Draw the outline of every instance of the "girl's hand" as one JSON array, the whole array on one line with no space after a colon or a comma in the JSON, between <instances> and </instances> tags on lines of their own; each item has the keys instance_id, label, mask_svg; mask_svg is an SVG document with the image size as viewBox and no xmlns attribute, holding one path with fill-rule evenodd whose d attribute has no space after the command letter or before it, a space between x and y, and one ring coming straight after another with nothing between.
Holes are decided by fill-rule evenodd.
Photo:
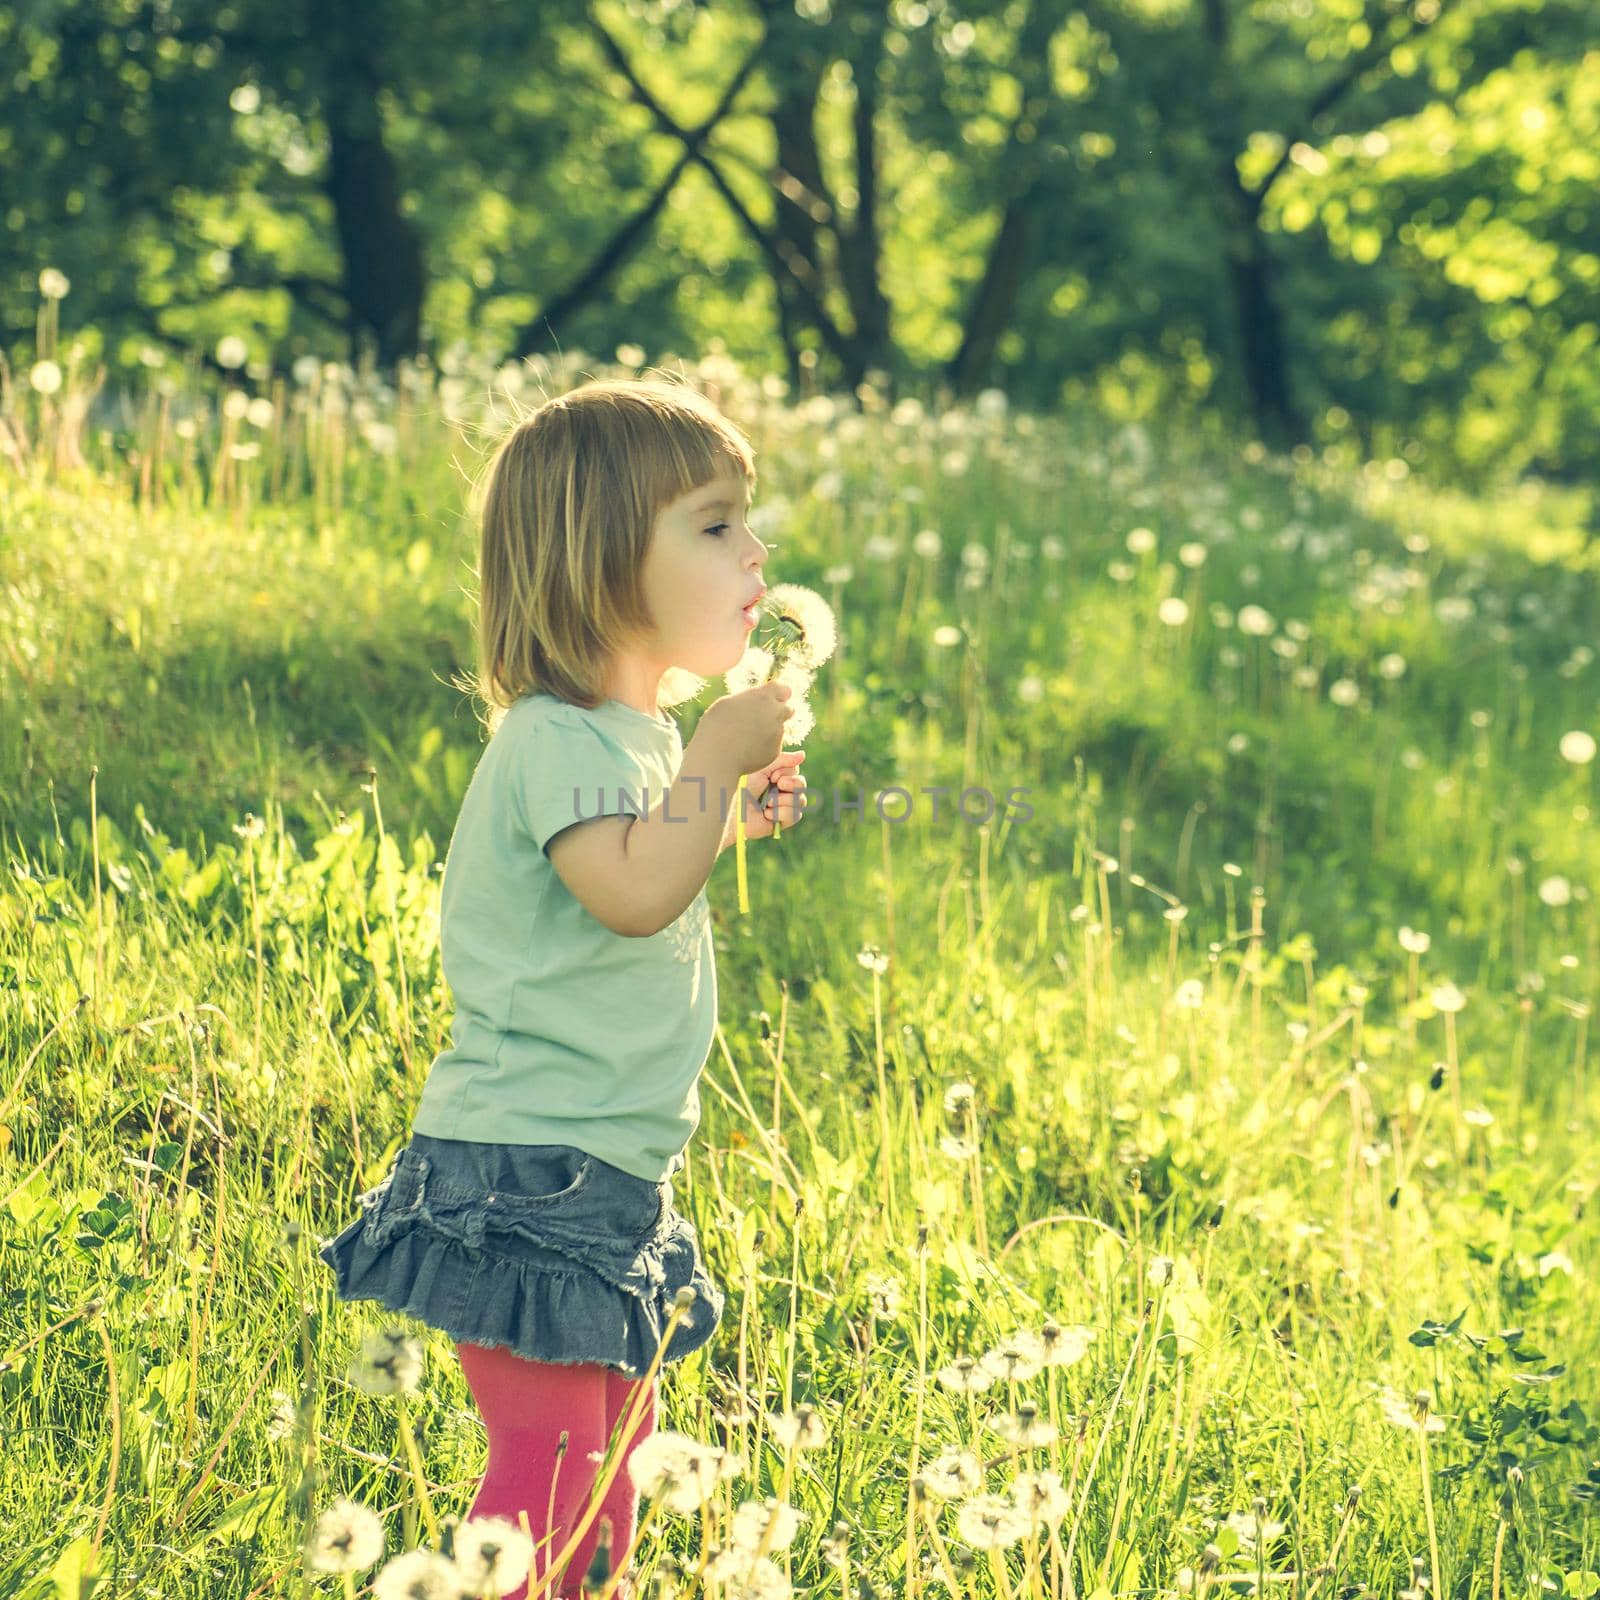
<instances>
[{"instance_id":1,"label":"girl's hand","mask_svg":"<svg viewBox=\"0 0 1600 1600\"><path fill-rule=\"evenodd\" d=\"M748 775L746 785L750 799L745 802L744 828L747 842L771 836L775 822L787 829L799 822L804 814L802 809L806 780L797 770L806 753L802 750L782 752L774 762ZM726 838L731 843L735 836L735 817L731 807Z\"/></svg>"}]
</instances>

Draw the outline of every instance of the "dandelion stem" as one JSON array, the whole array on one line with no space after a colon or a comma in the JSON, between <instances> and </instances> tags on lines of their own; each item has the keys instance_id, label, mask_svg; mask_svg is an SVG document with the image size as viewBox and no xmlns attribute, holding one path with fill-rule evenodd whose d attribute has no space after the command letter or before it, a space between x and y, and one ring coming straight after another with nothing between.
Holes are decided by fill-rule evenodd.
<instances>
[{"instance_id":1,"label":"dandelion stem","mask_svg":"<svg viewBox=\"0 0 1600 1600\"><path fill-rule=\"evenodd\" d=\"M423 1518L434 1546L439 1544L440 1532L429 1492L421 1456L410 1421L403 1395L397 1395L397 1412L400 1431L410 1464Z\"/></svg>"},{"instance_id":2,"label":"dandelion stem","mask_svg":"<svg viewBox=\"0 0 1600 1600\"><path fill-rule=\"evenodd\" d=\"M1426 1414L1419 1419L1418 1430L1419 1448L1421 1463L1424 1504L1429 1536L1433 1594L1436 1600L1443 1600L1444 1591L1441 1580L1441 1568L1431 1485L1431 1473L1428 1465Z\"/></svg>"},{"instance_id":3,"label":"dandelion stem","mask_svg":"<svg viewBox=\"0 0 1600 1600\"><path fill-rule=\"evenodd\" d=\"M749 915L750 907L748 891L745 845L746 839L744 816L748 774L740 776L735 801L736 814L735 822L736 873L739 911L741 915Z\"/></svg>"}]
</instances>

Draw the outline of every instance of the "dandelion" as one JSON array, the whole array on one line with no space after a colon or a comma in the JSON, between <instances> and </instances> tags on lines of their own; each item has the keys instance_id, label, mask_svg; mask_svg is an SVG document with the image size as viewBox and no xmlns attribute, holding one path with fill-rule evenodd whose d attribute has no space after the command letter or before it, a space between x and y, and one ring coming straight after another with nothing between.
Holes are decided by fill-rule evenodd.
<instances>
[{"instance_id":1,"label":"dandelion","mask_svg":"<svg viewBox=\"0 0 1600 1600\"><path fill-rule=\"evenodd\" d=\"M881 974L887 970L889 959L877 946L869 944L857 952L857 962L870 971Z\"/></svg>"},{"instance_id":2,"label":"dandelion","mask_svg":"<svg viewBox=\"0 0 1600 1600\"><path fill-rule=\"evenodd\" d=\"M461 1593L461 1573L453 1561L428 1549L420 1548L404 1552L387 1562L372 1584L373 1600L458 1600Z\"/></svg>"},{"instance_id":3,"label":"dandelion","mask_svg":"<svg viewBox=\"0 0 1600 1600\"><path fill-rule=\"evenodd\" d=\"M808 1519L809 1514L770 1496L762 1500L745 1501L735 1510L730 1527L730 1538L733 1545L752 1551L761 1547L764 1539L768 1550L787 1548L792 1542L802 1521Z\"/></svg>"},{"instance_id":4,"label":"dandelion","mask_svg":"<svg viewBox=\"0 0 1600 1600\"><path fill-rule=\"evenodd\" d=\"M231 370L243 367L248 359L249 352L247 342L239 335L226 335L216 345L215 358L220 366Z\"/></svg>"},{"instance_id":5,"label":"dandelion","mask_svg":"<svg viewBox=\"0 0 1600 1600\"><path fill-rule=\"evenodd\" d=\"M1183 566L1189 569L1197 569L1204 564L1208 556L1208 548L1203 542L1191 541L1181 544L1178 553L1178 559Z\"/></svg>"},{"instance_id":6,"label":"dandelion","mask_svg":"<svg viewBox=\"0 0 1600 1600\"><path fill-rule=\"evenodd\" d=\"M1059 1473L1051 1470L1019 1472L1012 1487L1013 1499L1018 1509L1028 1520L1030 1529L1059 1526L1070 1510L1073 1501L1064 1488Z\"/></svg>"},{"instance_id":7,"label":"dandelion","mask_svg":"<svg viewBox=\"0 0 1600 1600\"><path fill-rule=\"evenodd\" d=\"M1491 1126L1495 1120L1493 1114L1485 1108L1476 1107L1466 1110L1463 1114L1463 1119L1471 1126L1483 1128Z\"/></svg>"},{"instance_id":8,"label":"dandelion","mask_svg":"<svg viewBox=\"0 0 1600 1600\"><path fill-rule=\"evenodd\" d=\"M630 1478L638 1492L672 1512L686 1516L695 1514L721 1479L719 1451L673 1429L655 1431L633 1448L626 1463Z\"/></svg>"},{"instance_id":9,"label":"dandelion","mask_svg":"<svg viewBox=\"0 0 1600 1600\"><path fill-rule=\"evenodd\" d=\"M961 643L963 638L961 628L948 624L936 626L931 635L931 640L934 645L940 648L951 648Z\"/></svg>"},{"instance_id":10,"label":"dandelion","mask_svg":"<svg viewBox=\"0 0 1600 1600\"><path fill-rule=\"evenodd\" d=\"M1596 754L1596 740L1587 731L1573 730L1562 735L1559 745L1560 753L1563 759L1574 765L1585 765L1592 761Z\"/></svg>"},{"instance_id":11,"label":"dandelion","mask_svg":"<svg viewBox=\"0 0 1600 1600\"><path fill-rule=\"evenodd\" d=\"M888 563L898 556L900 547L898 539L894 535L882 533L876 533L868 537L863 546L863 554L867 559L881 563Z\"/></svg>"},{"instance_id":12,"label":"dandelion","mask_svg":"<svg viewBox=\"0 0 1600 1600\"><path fill-rule=\"evenodd\" d=\"M969 1082L957 1082L946 1089L943 1096L943 1106L946 1113L952 1115L961 1113L973 1102L975 1095L974 1086Z\"/></svg>"},{"instance_id":13,"label":"dandelion","mask_svg":"<svg viewBox=\"0 0 1600 1600\"><path fill-rule=\"evenodd\" d=\"M985 1493L973 1496L958 1507L956 1520L959 1536L974 1549L996 1551L1018 1542L1026 1536L1030 1527L1026 1515L1020 1511L1011 1497L996 1493Z\"/></svg>"},{"instance_id":14,"label":"dandelion","mask_svg":"<svg viewBox=\"0 0 1600 1600\"><path fill-rule=\"evenodd\" d=\"M1543 880L1538 887L1538 896L1542 903L1554 909L1569 905L1573 896L1570 880L1563 875L1555 874Z\"/></svg>"},{"instance_id":15,"label":"dandelion","mask_svg":"<svg viewBox=\"0 0 1600 1600\"><path fill-rule=\"evenodd\" d=\"M801 1450L821 1448L826 1442L826 1430L822 1418L814 1407L802 1404L793 1410L771 1418L771 1433L785 1449Z\"/></svg>"},{"instance_id":16,"label":"dandelion","mask_svg":"<svg viewBox=\"0 0 1600 1600\"><path fill-rule=\"evenodd\" d=\"M936 530L929 528L918 532L911 543L915 554L924 559L930 560L936 558L942 551L942 538Z\"/></svg>"},{"instance_id":17,"label":"dandelion","mask_svg":"<svg viewBox=\"0 0 1600 1600\"><path fill-rule=\"evenodd\" d=\"M1168 1283L1172 1280L1175 1263L1173 1257L1157 1254L1151 1258L1147 1270L1147 1275L1151 1285L1159 1287Z\"/></svg>"},{"instance_id":18,"label":"dandelion","mask_svg":"<svg viewBox=\"0 0 1600 1600\"><path fill-rule=\"evenodd\" d=\"M1281 1536L1285 1530L1285 1525L1265 1518L1261 1511L1253 1507L1250 1512L1232 1512L1224 1520L1224 1525L1232 1528L1244 1545L1266 1544ZM1264 1502L1259 1503L1264 1510Z\"/></svg>"},{"instance_id":19,"label":"dandelion","mask_svg":"<svg viewBox=\"0 0 1600 1600\"><path fill-rule=\"evenodd\" d=\"M1379 1397L1379 1403L1386 1419L1393 1425L1410 1431L1441 1432L1446 1428L1444 1419L1431 1413L1432 1397L1427 1391L1421 1391L1409 1402L1391 1387L1385 1385Z\"/></svg>"},{"instance_id":20,"label":"dandelion","mask_svg":"<svg viewBox=\"0 0 1600 1600\"><path fill-rule=\"evenodd\" d=\"M283 1388L274 1388L271 1393L274 1410L266 1431L269 1441L277 1442L289 1437L294 1430L298 1417L298 1407L293 1397Z\"/></svg>"},{"instance_id":21,"label":"dandelion","mask_svg":"<svg viewBox=\"0 0 1600 1600\"><path fill-rule=\"evenodd\" d=\"M471 1518L457 1528L454 1544L454 1559L460 1571L463 1587L474 1596L487 1592L502 1597L522 1585L528 1573L533 1554L533 1544L517 1524L504 1517Z\"/></svg>"},{"instance_id":22,"label":"dandelion","mask_svg":"<svg viewBox=\"0 0 1600 1600\"><path fill-rule=\"evenodd\" d=\"M46 299L59 300L65 297L70 291L70 281L59 269L48 267L41 270L38 280L39 291Z\"/></svg>"},{"instance_id":23,"label":"dandelion","mask_svg":"<svg viewBox=\"0 0 1600 1600\"><path fill-rule=\"evenodd\" d=\"M972 569L982 571L989 567L991 558L987 547L980 543L970 541L964 544L960 552L960 560L963 566Z\"/></svg>"},{"instance_id":24,"label":"dandelion","mask_svg":"<svg viewBox=\"0 0 1600 1600\"><path fill-rule=\"evenodd\" d=\"M1044 686L1042 680L1036 675L1028 674L1019 680L1017 688L1018 697L1024 704L1036 704L1043 696Z\"/></svg>"},{"instance_id":25,"label":"dandelion","mask_svg":"<svg viewBox=\"0 0 1600 1600\"><path fill-rule=\"evenodd\" d=\"M1271 615L1259 605L1248 604L1240 608L1236 619L1239 631L1247 635L1257 637L1267 637L1274 631L1276 624Z\"/></svg>"},{"instance_id":26,"label":"dandelion","mask_svg":"<svg viewBox=\"0 0 1600 1600\"><path fill-rule=\"evenodd\" d=\"M1145 527L1136 527L1129 532L1125 539L1126 546L1130 553L1141 556L1153 552L1157 545L1157 538L1153 531Z\"/></svg>"},{"instance_id":27,"label":"dandelion","mask_svg":"<svg viewBox=\"0 0 1600 1600\"><path fill-rule=\"evenodd\" d=\"M848 1552L849 1540L849 1528L842 1520L834 1524L831 1534L821 1542L820 1549L824 1559L828 1564L836 1569L843 1569Z\"/></svg>"},{"instance_id":28,"label":"dandelion","mask_svg":"<svg viewBox=\"0 0 1600 1600\"><path fill-rule=\"evenodd\" d=\"M999 1343L980 1358L982 1364L998 1378L1015 1382L1025 1381L1037 1375L1044 1365L1044 1352L1036 1334L1020 1330Z\"/></svg>"},{"instance_id":29,"label":"dandelion","mask_svg":"<svg viewBox=\"0 0 1600 1600\"><path fill-rule=\"evenodd\" d=\"M1204 985L1201 980L1191 978L1180 984L1173 994L1173 1005L1179 1009L1188 1010L1198 1010L1204 1003Z\"/></svg>"},{"instance_id":30,"label":"dandelion","mask_svg":"<svg viewBox=\"0 0 1600 1600\"><path fill-rule=\"evenodd\" d=\"M1161 601L1157 611L1158 620L1165 625L1173 627L1182 626L1189 618L1189 605L1180 597L1169 597Z\"/></svg>"},{"instance_id":31,"label":"dandelion","mask_svg":"<svg viewBox=\"0 0 1600 1600\"><path fill-rule=\"evenodd\" d=\"M941 1368L935 1376L943 1387L954 1392L972 1394L983 1392L989 1388L995 1380L993 1372L971 1357L963 1355L958 1357L950 1364Z\"/></svg>"},{"instance_id":32,"label":"dandelion","mask_svg":"<svg viewBox=\"0 0 1600 1600\"><path fill-rule=\"evenodd\" d=\"M990 1419L990 1425L995 1433L1018 1449L1040 1448L1053 1442L1059 1436L1056 1427L1038 1415L1038 1406L1032 1402L1024 1402L1013 1412L1000 1413Z\"/></svg>"},{"instance_id":33,"label":"dandelion","mask_svg":"<svg viewBox=\"0 0 1600 1600\"><path fill-rule=\"evenodd\" d=\"M978 1457L970 1451L951 1447L920 1468L925 1491L936 1499L952 1500L977 1492L983 1484L983 1469Z\"/></svg>"},{"instance_id":34,"label":"dandelion","mask_svg":"<svg viewBox=\"0 0 1600 1600\"><path fill-rule=\"evenodd\" d=\"M338 1574L361 1571L371 1566L383 1556L385 1547L383 1526L379 1517L363 1505L346 1498L338 1498L321 1513L313 1526L306 1550L306 1561L311 1570Z\"/></svg>"},{"instance_id":35,"label":"dandelion","mask_svg":"<svg viewBox=\"0 0 1600 1600\"><path fill-rule=\"evenodd\" d=\"M1040 541L1040 551L1045 560L1056 561L1063 559L1065 554L1065 546L1060 539L1052 535L1044 535Z\"/></svg>"},{"instance_id":36,"label":"dandelion","mask_svg":"<svg viewBox=\"0 0 1600 1600\"><path fill-rule=\"evenodd\" d=\"M1391 681L1397 680L1405 673L1407 664L1402 654L1390 653L1381 657L1377 664L1377 669L1380 676Z\"/></svg>"},{"instance_id":37,"label":"dandelion","mask_svg":"<svg viewBox=\"0 0 1600 1600\"><path fill-rule=\"evenodd\" d=\"M1407 926L1402 926L1398 931L1398 940L1402 948L1412 954L1419 955L1427 953L1431 945L1431 936L1425 932L1414 930Z\"/></svg>"},{"instance_id":38,"label":"dandelion","mask_svg":"<svg viewBox=\"0 0 1600 1600\"><path fill-rule=\"evenodd\" d=\"M747 1566L743 1572L732 1574L722 1581L722 1592L727 1600L788 1600L793 1588L781 1569L768 1557L763 1557Z\"/></svg>"},{"instance_id":39,"label":"dandelion","mask_svg":"<svg viewBox=\"0 0 1600 1600\"><path fill-rule=\"evenodd\" d=\"M1361 697L1359 687L1352 679L1340 678L1329 684L1328 693L1330 701L1341 707L1348 707L1356 705Z\"/></svg>"},{"instance_id":40,"label":"dandelion","mask_svg":"<svg viewBox=\"0 0 1600 1600\"><path fill-rule=\"evenodd\" d=\"M831 585L839 585L849 582L854 573L854 568L849 562L830 566L824 570L823 581Z\"/></svg>"},{"instance_id":41,"label":"dandelion","mask_svg":"<svg viewBox=\"0 0 1600 1600\"><path fill-rule=\"evenodd\" d=\"M401 1394L414 1390L422 1374L423 1360L420 1342L398 1325L390 1325L367 1336L349 1370L349 1379L357 1388L374 1395Z\"/></svg>"},{"instance_id":42,"label":"dandelion","mask_svg":"<svg viewBox=\"0 0 1600 1600\"><path fill-rule=\"evenodd\" d=\"M903 1289L899 1279L886 1275L869 1274L865 1283L865 1290L872 1307L872 1314L876 1320L889 1321L898 1316L903 1304Z\"/></svg>"},{"instance_id":43,"label":"dandelion","mask_svg":"<svg viewBox=\"0 0 1600 1600\"><path fill-rule=\"evenodd\" d=\"M1537 1264L1541 1278L1547 1277L1552 1271L1561 1270L1570 1277L1574 1271L1573 1261L1565 1251L1556 1250L1547 1253L1539 1258Z\"/></svg>"},{"instance_id":44,"label":"dandelion","mask_svg":"<svg viewBox=\"0 0 1600 1600\"><path fill-rule=\"evenodd\" d=\"M1448 982L1434 986L1430 994L1430 1000L1435 1010L1444 1013L1451 1014L1460 1012L1466 1004L1466 997L1454 983Z\"/></svg>"},{"instance_id":45,"label":"dandelion","mask_svg":"<svg viewBox=\"0 0 1600 1600\"><path fill-rule=\"evenodd\" d=\"M1052 1320L1047 1320L1038 1335L1045 1366L1071 1366L1081 1359L1096 1336L1095 1330L1083 1325L1060 1326Z\"/></svg>"},{"instance_id":46,"label":"dandelion","mask_svg":"<svg viewBox=\"0 0 1600 1600\"><path fill-rule=\"evenodd\" d=\"M52 395L58 392L62 385L62 374L59 365L51 360L41 360L34 363L29 369L29 381L32 388L37 392L44 395Z\"/></svg>"},{"instance_id":47,"label":"dandelion","mask_svg":"<svg viewBox=\"0 0 1600 1600\"><path fill-rule=\"evenodd\" d=\"M1132 564L1119 560L1115 560L1107 564L1107 571L1112 580L1118 583L1126 583L1131 581L1136 574L1136 569Z\"/></svg>"},{"instance_id":48,"label":"dandelion","mask_svg":"<svg viewBox=\"0 0 1600 1600\"><path fill-rule=\"evenodd\" d=\"M946 1156L955 1161L970 1160L979 1150L977 1142L964 1136L945 1135L940 1138L939 1149Z\"/></svg>"}]
</instances>

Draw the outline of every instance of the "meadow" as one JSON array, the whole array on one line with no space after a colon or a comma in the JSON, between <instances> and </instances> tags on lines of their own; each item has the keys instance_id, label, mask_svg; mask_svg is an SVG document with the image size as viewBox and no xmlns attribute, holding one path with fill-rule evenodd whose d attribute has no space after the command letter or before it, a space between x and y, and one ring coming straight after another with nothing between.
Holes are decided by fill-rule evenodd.
<instances>
[{"instance_id":1,"label":"meadow","mask_svg":"<svg viewBox=\"0 0 1600 1600\"><path fill-rule=\"evenodd\" d=\"M755 441L769 577L815 587L839 615L841 648L817 680L806 820L748 851L750 912L739 913L731 858L711 878L722 1020L702 1082L703 1119L676 1194L729 1301L717 1338L664 1378L661 1425L726 1454L705 1497L664 1479L642 1510L642 1593L1035 1600L1264 1592L1299 1599L1600 1593L1595 1144L1597 565L1584 493L1535 485L1478 499L1419 482L1405 464L1274 455L1213 428L1018 414L997 390L958 410L795 397L710 357L698 379ZM22 393L25 452L0 473L0 1383L6 1429L0 1592L20 1599L444 1593L381 1562L449 1538L483 1471L484 1435L444 1336L335 1299L316 1250L387 1170L451 1014L436 937L439 873L482 730L452 677L470 663L474 537L465 488L508 411L610 365L577 354L553 368L406 370L396 389L318 362L221 405L193 376L74 419L66 394ZM303 1569L302 1544L342 1499L382 1533L360 1570ZM767 1529L749 1576L727 1554ZM686 741L715 682L679 718Z\"/></svg>"}]
</instances>

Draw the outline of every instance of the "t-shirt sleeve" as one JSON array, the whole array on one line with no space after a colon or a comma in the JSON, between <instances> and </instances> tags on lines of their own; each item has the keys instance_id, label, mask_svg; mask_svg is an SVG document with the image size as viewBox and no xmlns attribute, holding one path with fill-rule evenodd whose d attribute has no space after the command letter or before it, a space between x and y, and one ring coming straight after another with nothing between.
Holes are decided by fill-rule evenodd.
<instances>
[{"instance_id":1,"label":"t-shirt sleeve","mask_svg":"<svg viewBox=\"0 0 1600 1600\"><path fill-rule=\"evenodd\" d=\"M564 828L605 815L641 816L648 810L646 785L638 763L585 719L564 710L556 710L521 732L510 753L509 767L513 811L518 827L542 852Z\"/></svg>"}]
</instances>

